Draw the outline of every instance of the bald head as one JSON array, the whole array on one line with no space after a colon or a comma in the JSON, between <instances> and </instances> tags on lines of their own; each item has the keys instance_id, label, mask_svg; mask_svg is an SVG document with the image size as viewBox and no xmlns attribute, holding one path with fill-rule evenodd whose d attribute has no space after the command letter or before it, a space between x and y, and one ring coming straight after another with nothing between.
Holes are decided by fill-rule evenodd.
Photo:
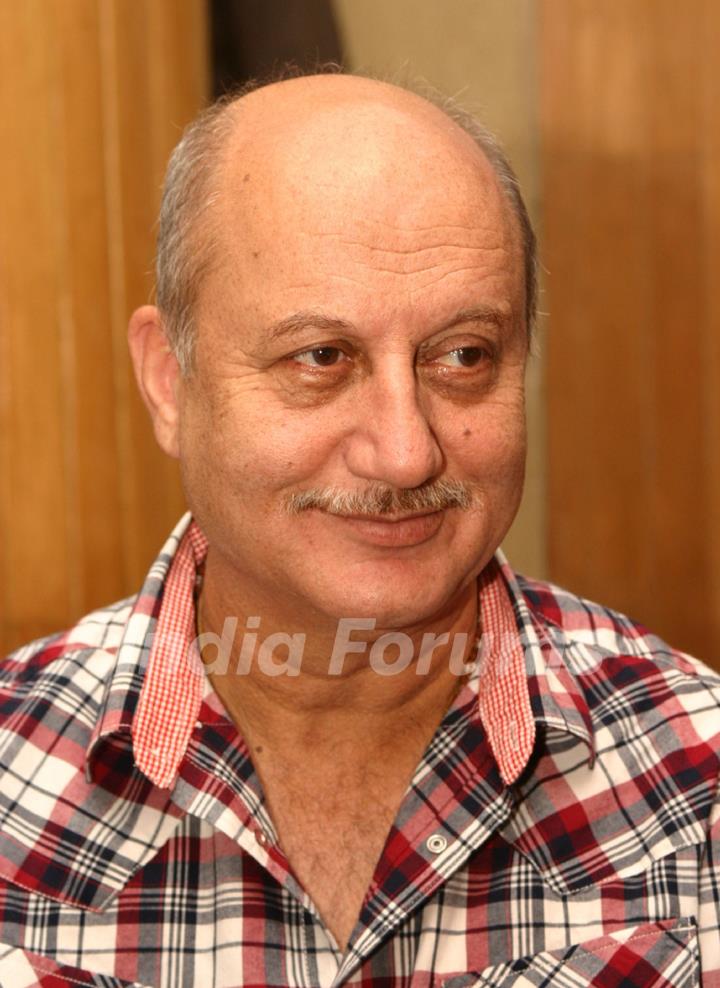
<instances>
[{"instance_id":1,"label":"bald head","mask_svg":"<svg viewBox=\"0 0 720 988\"><path fill-rule=\"evenodd\" d=\"M334 215L339 237L343 235L343 216L350 223L374 210L374 222L422 227L436 223L432 210L445 189L452 190L455 201L472 201L480 187L486 190L474 221L484 226L495 225L499 238L510 241L522 255L525 283L525 317L529 330L535 313L535 242L513 171L491 135L454 105L441 107L416 94L384 82L352 76L327 74L292 78L260 87L253 84L231 99L216 103L190 126L172 155L165 184L158 242L157 297L168 335L184 372L192 367L196 304L206 277L230 253L234 264L247 264L247 245L269 237L280 242L289 221L310 229L319 216ZM455 220L449 213L442 220L452 225Z\"/></svg>"}]
</instances>

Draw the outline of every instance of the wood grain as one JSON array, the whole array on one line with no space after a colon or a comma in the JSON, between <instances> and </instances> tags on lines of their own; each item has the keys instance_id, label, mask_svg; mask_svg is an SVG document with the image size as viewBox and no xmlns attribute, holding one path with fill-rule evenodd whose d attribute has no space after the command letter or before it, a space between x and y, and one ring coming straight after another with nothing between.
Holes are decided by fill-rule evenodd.
<instances>
[{"instance_id":1,"label":"wood grain","mask_svg":"<svg viewBox=\"0 0 720 988\"><path fill-rule=\"evenodd\" d=\"M176 466L157 450L131 376L124 338L131 309L151 298L155 227L162 175L168 155L185 124L207 100L208 78L205 4L199 0L137 0L131 6L121 0L25 0L20 4L0 4L0 299L0 651L63 627L86 611L136 590L161 542L183 509Z\"/></svg>"},{"instance_id":2,"label":"wood grain","mask_svg":"<svg viewBox=\"0 0 720 988\"><path fill-rule=\"evenodd\" d=\"M720 658L720 471L720 386L719 311L716 288L720 234L720 61L720 8L710 0L691 0L682 6L665 0L597 3L592 0L543 1L541 5L541 107L544 261L547 271L548 344L549 564L552 577L570 588L629 612L675 643L716 664Z\"/></svg>"}]
</instances>

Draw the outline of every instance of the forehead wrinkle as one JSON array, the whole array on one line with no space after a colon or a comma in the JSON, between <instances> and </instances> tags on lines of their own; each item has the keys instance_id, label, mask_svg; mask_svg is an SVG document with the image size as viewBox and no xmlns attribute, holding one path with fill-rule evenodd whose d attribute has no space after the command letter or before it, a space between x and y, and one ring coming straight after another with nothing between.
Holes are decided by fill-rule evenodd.
<instances>
[{"instance_id":1,"label":"forehead wrinkle","mask_svg":"<svg viewBox=\"0 0 720 988\"><path fill-rule=\"evenodd\" d=\"M345 246L357 246L373 252L377 252L401 255L414 255L426 252L445 249L452 250L486 251L507 250L503 244L497 246L449 243L445 242L411 248L390 247L375 245L359 240L352 240L342 239L341 243ZM330 234L327 236L342 236Z\"/></svg>"},{"instance_id":2,"label":"forehead wrinkle","mask_svg":"<svg viewBox=\"0 0 720 988\"><path fill-rule=\"evenodd\" d=\"M428 274L416 284L409 286L409 290L413 296L425 292L433 286L446 282L466 273L473 273L478 274L476 265L447 268L439 273L435 274L435 268L422 269L411 273L413 275ZM478 278L477 284L495 278L495 274L481 274ZM511 291L510 284L502 292L503 296Z\"/></svg>"},{"instance_id":3,"label":"forehead wrinkle","mask_svg":"<svg viewBox=\"0 0 720 988\"><path fill-rule=\"evenodd\" d=\"M390 221L368 216L358 216L351 211L337 217L325 227L315 219L301 232L312 241L326 241L330 249L346 248L349 255L390 256L411 258L440 252L466 256L474 252L506 251L511 254L516 247L515 231L501 203L483 201L473 204L465 202L464 208L467 218L464 223L436 223L408 227L397 221ZM437 209L437 201L431 207Z\"/></svg>"},{"instance_id":4,"label":"forehead wrinkle","mask_svg":"<svg viewBox=\"0 0 720 988\"><path fill-rule=\"evenodd\" d=\"M447 274L460 273L470 271L478 264L485 265L490 255L508 256L512 268L513 244L493 230L494 242L482 242L480 236L488 231L472 228L479 235L473 242L461 243L444 241L415 246L392 245L373 243L368 239L354 239L345 233L328 232L315 230L306 232L305 236L320 244L322 251L344 251L349 270L353 268L378 274L396 275L410 277L431 275L435 271L441 279Z\"/></svg>"}]
</instances>

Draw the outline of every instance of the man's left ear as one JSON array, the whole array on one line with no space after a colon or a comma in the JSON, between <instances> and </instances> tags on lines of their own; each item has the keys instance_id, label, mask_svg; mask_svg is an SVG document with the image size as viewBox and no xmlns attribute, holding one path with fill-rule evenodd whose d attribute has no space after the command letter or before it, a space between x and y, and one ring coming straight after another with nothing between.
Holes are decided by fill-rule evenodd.
<instances>
[{"instance_id":1,"label":"man's left ear","mask_svg":"<svg viewBox=\"0 0 720 988\"><path fill-rule=\"evenodd\" d=\"M179 440L178 387L181 375L179 364L169 345L159 310L155 306L147 305L136 310L131 317L128 330L128 339L131 356L140 393L152 419L156 439L163 451L176 459L179 455Z\"/></svg>"}]
</instances>

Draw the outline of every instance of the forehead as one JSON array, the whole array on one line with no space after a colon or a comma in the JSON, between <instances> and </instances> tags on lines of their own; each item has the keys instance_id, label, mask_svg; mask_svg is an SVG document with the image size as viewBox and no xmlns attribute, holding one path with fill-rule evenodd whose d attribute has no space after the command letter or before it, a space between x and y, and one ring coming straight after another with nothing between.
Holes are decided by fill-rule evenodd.
<instances>
[{"instance_id":1,"label":"forehead","mask_svg":"<svg viewBox=\"0 0 720 988\"><path fill-rule=\"evenodd\" d=\"M470 137L435 108L413 96L414 102L387 105L363 98L322 101L311 109L285 105L273 114L259 114L257 105L245 118L239 113L235 135L228 143L218 170L215 216L216 265L211 281L242 297L249 309L275 307L272 317L281 319L283 305L300 304L299 294L306 307L324 306L340 292L361 307L381 303L386 308L402 298L416 304L419 298L467 293L473 281L479 294L495 294L497 301L509 304L516 293L522 294L522 262L517 225L490 165Z\"/></svg>"}]
</instances>

